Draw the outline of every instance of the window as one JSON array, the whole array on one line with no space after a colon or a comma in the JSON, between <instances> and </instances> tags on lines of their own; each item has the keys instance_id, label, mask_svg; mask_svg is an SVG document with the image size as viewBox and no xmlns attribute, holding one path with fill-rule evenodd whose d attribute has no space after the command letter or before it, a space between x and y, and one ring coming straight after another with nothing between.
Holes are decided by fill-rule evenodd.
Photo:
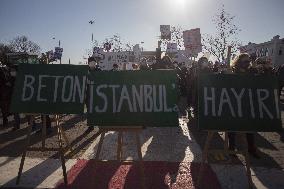
<instances>
[{"instance_id":1,"label":"window","mask_svg":"<svg viewBox=\"0 0 284 189\"><path fill-rule=\"evenodd\" d=\"M269 52L267 47L265 50L265 56L269 56Z\"/></svg>"}]
</instances>

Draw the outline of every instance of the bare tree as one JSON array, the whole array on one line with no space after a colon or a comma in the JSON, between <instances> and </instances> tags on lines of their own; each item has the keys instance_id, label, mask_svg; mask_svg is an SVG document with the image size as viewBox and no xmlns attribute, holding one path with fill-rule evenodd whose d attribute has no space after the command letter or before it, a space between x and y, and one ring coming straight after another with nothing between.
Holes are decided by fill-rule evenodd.
<instances>
[{"instance_id":1,"label":"bare tree","mask_svg":"<svg viewBox=\"0 0 284 189\"><path fill-rule=\"evenodd\" d=\"M104 39L103 42L99 42L96 40L93 41L92 46L93 48L95 47L104 48L104 44L108 43L111 44L111 50L109 51L115 52L128 51L132 51L134 45L133 44L129 42L125 43L123 42L121 36L117 34L116 34L111 37L107 38ZM92 54L93 50L93 49L86 49L85 52L86 50L85 55L86 53L89 57Z\"/></svg>"},{"instance_id":2,"label":"bare tree","mask_svg":"<svg viewBox=\"0 0 284 189\"><path fill-rule=\"evenodd\" d=\"M112 51L115 52L121 52L123 49L123 44L121 40L121 37L120 36L116 34L115 36L114 34L114 36L110 38L110 41L112 45Z\"/></svg>"},{"instance_id":3,"label":"bare tree","mask_svg":"<svg viewBox=\"0 0 284 189\"><path fill-rule=\"evenodd\" d=\"M124 51L129 51L129 52L133 50L133 46L135 46L131 43L129 42L125 44Z\"/></svg>"},{"instance_id":4,"label":"bare tree","mask_svg":"<svg viewBox=\"0 0 284 189\"><path fill-rule=\"evenodd\" d=\"M172 35L171 39L172 37L171 41L172 43L176 43L177 45L177 49L179 50L183 50L184 48L183 32L182 28L179 26L173 26L171 29L171 37Z\"/></svg>"},{"instance_id":5,"label":"bare tree","mask_svg":"<svg viewBox=\"0 0 284 189\"><path fill-rule=\"evenodd\" d=\"M40 52L40 46L36 44L37 43L31 41L25 36L19 36L17 37L16 37L12 40L11 40L9 44L14 52L26 52L35 53L39 54Z\"/></svg>"},{"instance_id":6,"label":"bare tree","mask_svg":"<svg viewBox=\"0 0 284 189\"><path fill-rule=\"evenodd\" d=\"M214 22L217 32L214 34L207 34L203 35L202 39L204 50L208 52L214 56L220 61L224 61L226 57L228 45L232 47L232 53L233 53L237 52L238 48L241 44L237 38L236 37L237 33L241 31L238 26L237 27L234 23L235 16L230 16L232 15L227 12L226 11L224 5L223 6L219 11L220 12L215 15L213 19L213 24Z\"/></svg>"},{"instance_id":7,"label":"bare tree","mask_svg":"<svg viewBox=\"0 0 284 189\"><path fill-rule=\"evenodd\" d=\"M8 62L7 57L7 53L13 52L12 48L8 45L1 43L0 44L0 62L3 64L7 64Z\"/></svg>"},{"instance_id":8,"label":"bare tree","mask_svg":"<svg viewBox=\"0 0 284 189\"><path fill-rule=\"evenodd\" d=\"M132 50L133 46L130 42L126 43L123 42L120 36L121 35L116 34L109 38L106 38L103 43L102 45L103 47L105 43L110 43L112 47L111 50L113 52L130 51Z\"/></svg>"},{"instance_id":9,"label":"bare tree","mask_svg":"<svg viewBox=\"0 0 284 189\"><path fill-rule=\"evenodd\" d=\"M92 44L92 48L97 47L99 47L99 42L97 40L93 40Z\"/></svg>"}]
</instances>

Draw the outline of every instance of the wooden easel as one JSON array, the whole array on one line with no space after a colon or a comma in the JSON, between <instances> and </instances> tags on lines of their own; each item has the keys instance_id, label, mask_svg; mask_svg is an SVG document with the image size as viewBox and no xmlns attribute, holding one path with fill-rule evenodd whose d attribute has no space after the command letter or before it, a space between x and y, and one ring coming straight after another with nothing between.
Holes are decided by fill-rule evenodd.
<instances>
[{"instance_id":1,"label":"wooden easel","mask_svg":"<svg viewBox=\"0 0 284 189\"><path fill-rule=\"evenodd\" d=\"M245 159L246 173L247 175L249 188L253 188L253 186L250 168L250 164L248 152L248 144L246 138L245 133L235 133L241 135L241 139L243 143L245 146L244 150L232 151L234 150L229 150L228 145L228 134L229 133L225 132L225 138L224 145L224 149L214 149L209 151L217 152L221 152L227 154L236 154L234 155L240 154L244 155ZM208 162L208 154L210 143L214 135L219 133L215 131L208 131L208 133L205 144L204 149L202 153L202 161L198 176L197 187L201 187L201 182L204 172L204 166L205 162Z\"/></svg>"},{"instance_id":2,"label":"wooden easel","mask_svg":"<svg viewBox=\"0 0 284 189\"><path fill-rule=\"evenodd\" d=\"M123 136L123 132L133 132L135 133L137 152L140 165L140 170L142 178L141 180L141 184L143 189L146 189L145 184L145 179L143 162L141 148L140 139L139 135L141 132L143 128L143 127L138 126L134 126L132 127L99 127L101 134L100 140L98 144L98 148L95 156L95 160L98 161L99 161L99 157L101 150L104 138L106 133L110 131L116 131L118 132L117 147L117 161L127 163L134 162L132 161L126 161L122 160L122 156Z\"/></svg>"},{"instance_id":3,"label":"wooden easel","mask_svg":"<svg viewBox=\"0 0 284 189\"><path fill-rule=\"evenodd\" d=\"M66 170L64 152L67 150L72 150L70 147L70 143L59 122L59 115L55 115L55 120L57 131L58 140L59 148L48 148L45 146L46 134L46 115L43 116L42 125L42 144L41 148L34 148L30 147L30 136L32 131L32 127L34 120L34 115L31 115L30 117L28 129L26 145L25 150L22 155L21 161L20 165L16 182L17 186L19 184L23 168L26 155L27 151L57 151L59 152L61 161L64 179L64 183L67 184L67 175ZM62 138L63 137L67 145L64 150Z\"/></svg>"}]
</instances>

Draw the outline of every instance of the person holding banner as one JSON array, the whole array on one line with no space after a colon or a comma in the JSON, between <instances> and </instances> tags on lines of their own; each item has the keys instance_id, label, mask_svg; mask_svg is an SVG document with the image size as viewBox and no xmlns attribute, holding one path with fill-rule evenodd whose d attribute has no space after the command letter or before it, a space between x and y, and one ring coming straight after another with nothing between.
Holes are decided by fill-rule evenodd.
<instances>
[{"instance_id":1,"label":"person holding banner","mask_svg":"<svg viewBox=\"0 0 284 189\"><path fill-rule=\"evenodd\" d=\"M89 57L88 59L89 69L89 73L93 71L102 71L102 70L98 63L99 60L98 60L93 57ZM86 91L86 99L85 99L87 110L89 110L89 93L90 87L88 86L93 84L89 81L89 80L88 78L88 83ZM93 125L88 125L88 128L86 132L90 132L93 131L95 126Z\"/></svg>"},{"instance_id":2,"label":"person holding banner","mask_svg":"<svg viewBox=\"0 0 284 189\"><path fill-rule=\"evenodd\" d=\"M245 74L252 73L251 70L251 60L249 54L243 53L244 54L240 54L234 61L232 65L233 73L238 74ZM248 146L248 152L255 158L259 159L260 157L257 152L257 148L255 144L254 134L252 133L247 133L246 135ZM228 133L229 145L229 150L235 150L235 138L236 134L232 132L230 132Z\"/></svg>"},{"instance_id":3,"label":"person holding banner","mask_svg":"<svg viewBox=\"0 0 284 189\"><path fill-rule=\"evenodd\" d=\"M8 125L8 116L11 115L9 106L10 106L11 99L13 91L14 82L15 80L15 74L13 70L13 68L11 68L5 65L0 65L0 106L2 114L3 121L3 125L4 127ZM18 130L20 127L20 118L19 114L15 113L14 116L14 118L15 122L13 130Z\"/></svg>"},{"instance_id":4,"label":"person holding banner","mask_svg":"<svg viewBox=\"0 0 284 189\"><path fill-rule=\"evenodd\" d=\"M167 55L163 57L160 62L156 62L156 63L152 65L152 69L154 70L159 69L173 69L175 68L172 60L169 56L168 57Z\"/></svg>"},{"instance_id":5,"label":"person holding banner","mask_svg":"<svg viewBox=\"0 0 284 189\"><path fill-rule=\"evenodd\" d=\"M279 97L280 97L282 89L284 86L284 64L282 64L278 69L276 73L277 77L278 77L279 87L279 92L278 90Z\"/></svg>"},{"instance_id":6,"label":"person holding banner","mask_svg":"<svg viewBox=\"0 0 284 189\"><path fill-rule=\"evenodd\" d=\"M192 90L191 105L193 109L193 112L194 116L197 116L197 111L198 93L198 79L200 74L203 73L211 73L212 71L213 70L209 67L209 63L207 58L206 57L202 57L198 60L197 65L196 65L192 67L190 75L191 75L191 80L189 86L190 84Z\"/></svg>"},{"instance_id":7,"label":"person holding banner","mask_svg":"<svg viewBox=\"0 0 284 189\"><path fill-rule=\"evenodd\" d=\"M176 65L177 77L177 81L179 92L178 98L178 102L179 116L188 118L188 116L187 107L188 109L187 96L187 80L188 72L187 68L180 63L179 65L177 62L172 63L175 65Z\"/></svg>"},{"instance_id":8,"label":"person holding banner","mask_svg":"<svg viewBox=\"0 0 284 189\"><path fill-rule=\"evenodd\" d=\"M95 71L101 71L101 68L98 63L100 61L98 60L97 59L93 57L89 57L88 60L89 69Z\"/></svg>"}]
</instances>

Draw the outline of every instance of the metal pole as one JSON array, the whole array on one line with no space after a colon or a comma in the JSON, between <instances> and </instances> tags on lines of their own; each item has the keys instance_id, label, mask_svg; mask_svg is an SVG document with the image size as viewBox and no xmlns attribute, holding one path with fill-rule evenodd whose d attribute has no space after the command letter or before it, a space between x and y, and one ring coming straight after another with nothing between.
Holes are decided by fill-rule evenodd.
<instances>
[{"instance_id":1,"label":"metal pole","mask_svg":"<svg viewBox=\"0 0 284 189\"><path fill-rule=\"evenodd\" d=\"M227 57L226 64L227 62L227 66L229 69L230 65L231 53L232 46L228 46Z\"/></svg>"}]
</instances>

